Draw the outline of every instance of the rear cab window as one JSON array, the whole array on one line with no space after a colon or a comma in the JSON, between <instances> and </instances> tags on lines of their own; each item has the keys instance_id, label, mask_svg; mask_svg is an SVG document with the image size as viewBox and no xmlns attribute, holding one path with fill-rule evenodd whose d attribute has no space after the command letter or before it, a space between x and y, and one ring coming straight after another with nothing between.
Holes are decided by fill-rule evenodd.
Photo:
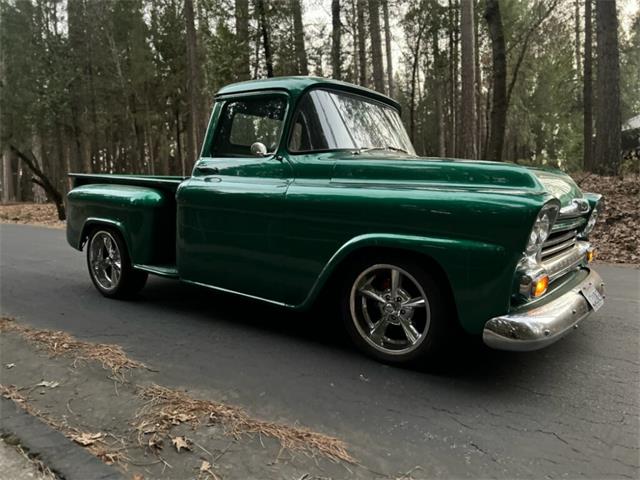
<instances>
[{"instance_id":1,"label":"rear cab window","mask_svg":"<svg viewBox=\"0 0 640 480\"><path fill-rule=\"evenodd\" d=\"M210 154L214 157L253 157L251 150L251 145L256 142L264 144L269 154L276 153L282 134L287 104L287 96L280 94L262 94L260 95L250 95L225 101L222 108Z\"/></svg>"}]
</instances>

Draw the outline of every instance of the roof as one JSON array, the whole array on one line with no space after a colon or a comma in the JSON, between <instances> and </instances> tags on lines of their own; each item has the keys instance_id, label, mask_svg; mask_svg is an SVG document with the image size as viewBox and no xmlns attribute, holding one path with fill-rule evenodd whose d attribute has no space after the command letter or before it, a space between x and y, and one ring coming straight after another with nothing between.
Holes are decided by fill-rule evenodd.
<instances>
[{"instance_id":1,"label":"roof","mask_svg":"<svg viewBox=\"0 0 640 480\"><path fill-rule=\"evenodd\" d=\"M300 95L309 88L318 87L326 87L345 91L370 97L393 106L399 110L400 106L396 101L380 93L370 89L349 83L326 78L306 76L289 76L287 77L274 77L263 79L240 82L231 84L224 87L217 92L216 97L224 95L264 90L283 90L295 97Z\"/></svg>"}]
</instances>

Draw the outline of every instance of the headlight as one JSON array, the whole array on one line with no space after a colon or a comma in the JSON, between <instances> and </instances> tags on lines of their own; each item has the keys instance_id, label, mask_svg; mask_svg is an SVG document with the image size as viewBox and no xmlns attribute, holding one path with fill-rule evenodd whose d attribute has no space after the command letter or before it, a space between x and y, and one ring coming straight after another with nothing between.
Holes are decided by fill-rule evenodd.
<instances>
[{"instance_id":1,"label":"headlight","mask_svg":"<svg viewBox=\"0 0 640 480\"><path fill-rule=\"evenodd\" d=\"M549 236L552 227L558 214L559 208L555 203L548 203L542 208L537 217L532 228L527 245L525 249L525 253L530 256L536 255L541 251L542 246Z\"/></svg>"},{"instance_id":2,"label":"headlight","mask_svg":"<svg viewBox=\"0 0 640 480\"><path fill-rule=\"evenodd\" d=\"M596 224L599 212L600 204L596 204L594 208L582 233L582 236L586 236L592 231Z\"/></svg>"}]
</instances>

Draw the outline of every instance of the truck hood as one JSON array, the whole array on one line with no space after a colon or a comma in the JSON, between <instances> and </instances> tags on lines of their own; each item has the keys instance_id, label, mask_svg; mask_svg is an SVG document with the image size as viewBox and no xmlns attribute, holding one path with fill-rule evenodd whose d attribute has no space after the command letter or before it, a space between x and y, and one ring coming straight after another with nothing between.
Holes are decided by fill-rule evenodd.
<instances>
[{"instance_id":1,"label":"truck hood","mask_svg":"<svg viewBox=\"0 0 640 480\"><path fill-rule=\"evenodd\" d=\"M562 206L569 205L574 198L583 198L583 193L573 179L568 175L563 172L554 169L528 168L538 179L549 193L559 200Z\"/></svg>"},{"instance_id":2,"label":"truck hood","mask_svg":"<svg viewBox=\"0 0 640 480\"><path fill-rule=\"evenodd\" d=\"M404 155L374 152L357 155L342 152L336 155L331 183L342 185L383 188L463 190L485 191L495 193L530 195L540 195L549 194L558 199L562 206L568 205L575 197L582 197L581 191L572 179L561 171L548 169L530 168L511 163L501 162L421 157L408 157Z\"/></svg>"}]
</instances>

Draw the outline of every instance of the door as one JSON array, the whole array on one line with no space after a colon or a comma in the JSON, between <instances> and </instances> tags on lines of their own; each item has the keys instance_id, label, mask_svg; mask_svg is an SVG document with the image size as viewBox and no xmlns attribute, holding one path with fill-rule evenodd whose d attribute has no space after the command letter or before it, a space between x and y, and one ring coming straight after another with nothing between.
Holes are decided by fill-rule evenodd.
<instances>
[{"instance_id":1,"label":"door","mask_svg":"<svg viewBox=\"0 0 640 480\"><path fill-rule=\"evenodd\" d=\"M261 93L223 99L217 119L214 113L213 136L194 169L193 176L181 186L177 194L178 214L177 262L181 279L279 302L283 292L273 280L274 273L279 268L282 225L284 221L284 197L292 176L290 164L277 154L282 134L287 104L287 96L280 93Z\"/></svg>"}]
</instances>

